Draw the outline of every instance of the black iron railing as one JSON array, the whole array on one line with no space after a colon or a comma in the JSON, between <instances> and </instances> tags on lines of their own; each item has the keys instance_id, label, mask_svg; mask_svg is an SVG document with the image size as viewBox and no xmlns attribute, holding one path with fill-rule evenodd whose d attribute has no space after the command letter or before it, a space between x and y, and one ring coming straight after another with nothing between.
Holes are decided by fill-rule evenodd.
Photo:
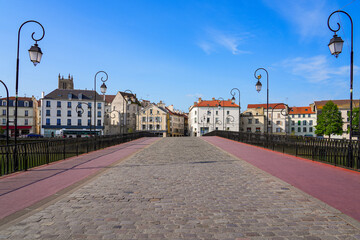
<instances>
[{"instance_id":1,"label":"black iron railing","mask_svg":"<svg viewBox=\"0 0 360 240\"><path fill-rule=\"evenodd\" d=\"M73 156L77 156L81 154L108 147L144 137L155 137L154 133L144 132L136 132L127 134L103 136L97 137L96 140L93 138L75 138L53 139L48 139L22 143L18 143L16 157L14 153L15 145L11 144L8 146L4 145L0 146L0 176L20 171L27 170L34 167L65 159ZM15 164L14 160L15 158L18 164ZM17 169L14 167L18 166Z\"/></svg>"},{"instance_id":2,"label":"black iron railing","mask_svg":"<svg viewBox=\"0 0 360 240\"><path fill-rule=\"evenodd\" d=\"M358 141L351 141L343 139L329 139L321 138L286 135L251 133L223 131L217 130L206 134L203 136L218 136L261 147L271 149L275 151L281 152L305 158L317 161L325 162L330 164L337 165L354 169L360 169L359 149L359 145ZM349 146L351 143L352 153L349 159Z\"/></svg>"}]
</instances>

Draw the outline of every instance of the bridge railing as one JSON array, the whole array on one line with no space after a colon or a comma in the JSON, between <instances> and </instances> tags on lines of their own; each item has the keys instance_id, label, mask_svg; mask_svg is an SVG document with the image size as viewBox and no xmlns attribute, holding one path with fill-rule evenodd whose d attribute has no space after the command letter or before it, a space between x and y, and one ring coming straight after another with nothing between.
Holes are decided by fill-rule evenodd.
<instances>
[{"instance_id":1,"label":"bridge railing","mask_svg":"<svg viewBox=\"0 0 360 240\"><path fill-rule=\"evenodd\" d=\"M286 135L251 133L240 132L222 131L217 130L206 134L203 136L218 136L249 144L293 155L298 156L316 161L319 161L354 169L359 169L360 165L359 142L342 139L330 139L310 137Z\"/></svg>"},{"instance_id":2,"label":"bridge railing","mask_svg":"<svg viewBox=\"0 0 360 240\"><path fill-rule=\"evenodd\" d=\"M130 133L118 135L98 136L95 141L95 138L69 138L47 139L22 143L17 144L17 148L12 144L7 146L5 145L0 146L0 176L20 171L27 170L34 167L65 159L74 156L100 149L112 146L140 138L145 137L155 137L154 133L144 132L136 132L134 133Z\"/></svg>"}]
</instances>

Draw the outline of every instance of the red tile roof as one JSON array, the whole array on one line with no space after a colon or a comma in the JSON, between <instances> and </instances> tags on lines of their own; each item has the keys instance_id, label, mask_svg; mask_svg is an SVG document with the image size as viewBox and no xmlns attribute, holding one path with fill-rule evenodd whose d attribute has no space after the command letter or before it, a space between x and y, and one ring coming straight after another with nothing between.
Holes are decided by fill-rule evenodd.
<instances>
[{"instance_id":1,"label":"red tile roof","mask_svg":"<svg viewBox=\"0 0 360 240\"><path fill-rule=\"evenodd\" d=\"M220 102L220 105L223 107L238 107L240 106L236 104L231 102L231 100L224 100L226 101L219 100L221 101L215 100L204 100L199 103L194 104L194 107L218 107Z\"/></svg>"},{"instance_id":2,"label":"red tile roof","mask_svg":"<svg viewBox=\"0 0 360 240\"><path fill-rule=\"evenodd\" d=\"M290 114L315 114L315 112L313 112L310 106L306 107L291 107L291 109L289 113Z\"/></svg>"},{"instance_id":3,"label":"red tile roof","mask_svg":"<svg viewBox=\"0 0 360 240\"><path fill-rule=\"evenodd\" d=\"M105 95L105 102L108 103L112 103L112 102L114 99L116 95Z\"/></svg>"},{"instance_id":4,"label":"red tile roof","mask_svg":"<svg viewBox=\"0 0 360 240\"><path fill-rule=\"evenodd\" d=\"M281 103L269 103L269 109L273 109L276 106L275 110L276 109L285 109L285 105ZM248 104L247 108L249 109L250 108L262 108L267 109L267 104Z\"/></svg>"}]
</instances>

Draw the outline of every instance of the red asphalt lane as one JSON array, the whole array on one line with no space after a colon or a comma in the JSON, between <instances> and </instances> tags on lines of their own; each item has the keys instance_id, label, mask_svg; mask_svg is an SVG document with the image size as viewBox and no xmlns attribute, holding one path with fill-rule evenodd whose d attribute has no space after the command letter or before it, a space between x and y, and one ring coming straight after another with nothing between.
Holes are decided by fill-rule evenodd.
<instances>
[{"instance_id":1,"label":"red asphalt lane","mask_svg":"<svg viewBox=\"0 0 360 240\"><path fill-rule=\"evenodd\" d=\"M133 141L111 147L57 162L32 169L26 172L22 172L0 178L0 220L18 211L26 208L42 200L79 181L124 158L125 158L156 141L159 138L142 138Z\"/></svg>"},{"instance_id":2,"label":"red asphalt lane","mask_svg":"<svg viewBox=\"0 0 360 240\"><path fill-rule=\"evenodd\" d=\"M282 180L337 209L343 213L359 221L360 221L360 173L326 164L305 159L246 144L219 137L201 137L206 141L261 169Z\"/></svg>"}]
</instances>

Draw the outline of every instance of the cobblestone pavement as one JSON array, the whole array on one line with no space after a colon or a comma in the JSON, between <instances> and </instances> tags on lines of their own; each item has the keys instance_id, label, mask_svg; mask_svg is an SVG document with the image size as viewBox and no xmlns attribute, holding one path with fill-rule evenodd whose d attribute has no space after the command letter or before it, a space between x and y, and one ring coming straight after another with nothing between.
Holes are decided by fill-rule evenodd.
<instances>
[{"instance_id":1,"label":"cobblestone pavement","mask_svg":"<svg viewBox=\"0 0 360 240\"><path fill-rule=\"evenodd\" d=\"M91 181L56 202L0 231L0 238L19 239L296 239L360 239L360 231L341 218L335 211L309 196L304 194L285 183L243 161L229 155L198 138L164 138L125 161L113 167Z\"/></svg>"}]
</instances>

